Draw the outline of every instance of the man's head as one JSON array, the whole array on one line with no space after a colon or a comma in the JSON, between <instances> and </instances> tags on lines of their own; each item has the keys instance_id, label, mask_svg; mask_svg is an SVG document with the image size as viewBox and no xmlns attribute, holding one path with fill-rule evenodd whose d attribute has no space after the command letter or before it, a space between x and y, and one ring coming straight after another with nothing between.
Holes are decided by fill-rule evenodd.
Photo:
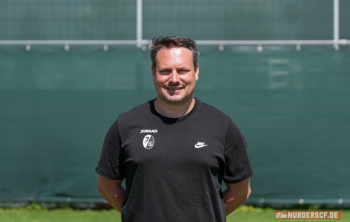
<instances>
[{"instance_id":1,"label":"man's head","mask_svg":"<svg viewBox=\"0 0 350 222\"><path fill-rule=\"evenodd\" d=\"M157 93L157 98L163 102L169 104L183 104L193 99L193 93L198 77L199 70L198 63L198 50L194 41L188 38L172 37L162 37L153 39L152 44L150 47L150 54L152 61L152 73L153 79Z\"/></svg>"},{"instance_id":2,"label":"man's head","mask_svg":"<svg viewBox=\"0 0 350 222\"><path fill-rule=\"evenodd\" d=\"M153 69L154 68L156 68L156 61L157 63L156 57L160 49L165 48L169 49L172 48L176 48L183 47L189 49L191 52L193 57L193 61L194 67L196 67L198 62L199 52L195 41L189 38L183 37L177 37L173 36L171 37L160 37L156 38L156 37L152 39L152 43L149 47L149 52L152 62Z\"/></svg>"}]
</instances>

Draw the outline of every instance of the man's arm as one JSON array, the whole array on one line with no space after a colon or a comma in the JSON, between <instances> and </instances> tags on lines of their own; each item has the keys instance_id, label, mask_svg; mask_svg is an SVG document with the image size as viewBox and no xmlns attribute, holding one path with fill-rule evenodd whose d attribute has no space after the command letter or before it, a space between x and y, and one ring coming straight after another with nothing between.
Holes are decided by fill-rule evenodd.
<instances>
[{"instance_id":1,"label":"man's arm","mask_svg":"<svg viewBox=\"0 0 350 222\"><path fill-rule=\"evenodd\" d=\"M223 198L225 206L226 211L226 215L228 215L231 213L242 204L247 200L251 193L250 182L249 178L237 183L225 183L227 187L227 188L223 193Z\"/></svg>"},{"instance_id":2,"label":"man's arm","mask_svg":"<svg viewBox=\"0 0 350 222\"><path fill-rule=\"evenodd\" d=\"M98 183L97 187L99 192L104 199L112 206L121 213L121 210L122 204L126 195L126 191L125 190L121 185L123 180L114 180L106 178L100 175L99 176Z\"/></svg>"}]
</instances>

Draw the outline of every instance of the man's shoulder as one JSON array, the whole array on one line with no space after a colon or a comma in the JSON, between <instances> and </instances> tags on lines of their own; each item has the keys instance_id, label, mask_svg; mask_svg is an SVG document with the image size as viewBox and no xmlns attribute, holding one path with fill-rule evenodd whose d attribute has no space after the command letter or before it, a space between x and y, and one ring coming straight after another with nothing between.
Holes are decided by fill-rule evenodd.
<instances>
[{"instance_id":1,"label":"man's shoulder","mask_svg":"<svg viewBox=\"0 0 350 222\"><path fill-rule=\"evenodd\" d=\"M209 104L205 103L201 101L200 100L201 107L200 111L205 114L208 115L213 116L216 118L214 119L220 118L224 120L226 120L230 119L230 117L221 111L217 108Z\"/></svg>"},{"instance_id":2,"label":"man's shoulder","mask_svg":"<svg viewBox=\"0 0 350 222\"><path fill-rule=\"evenodd\" d=\"M145 124L145 122L151 121L152 117L152 113L151 108L152 100L147 102L146 102L131 109L130 110L120 114L115 122L116 125L118 126L119 130L126 131L131 128L138 127L139 127Z\"/></svg>"},{"instance_id":3,"label":"man's shoulder","mask_svg":"<svg viewBox=\"0 0 350 222\"><path fill-rule=\"evenodd\" d=\"M120 119L124 119L135 118L149 115L150 113L151 115L151 106L154 100L151 100L146 102L131 109L130 110L120 114L118 118Z\"/></svg>"}]
</instances>

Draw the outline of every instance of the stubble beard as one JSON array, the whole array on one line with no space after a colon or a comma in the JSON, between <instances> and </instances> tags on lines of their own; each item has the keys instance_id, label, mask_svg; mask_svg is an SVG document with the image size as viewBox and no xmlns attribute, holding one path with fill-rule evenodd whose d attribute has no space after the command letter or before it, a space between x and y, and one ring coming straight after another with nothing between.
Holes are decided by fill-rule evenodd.
<instances>
[{"instance_id":1,"label":"stubble beard","mask_svg":"<svg viewBox=\"0 0 350 222\"><path fill-rule=\"evenodd\" d=\"M193 98L193 91L192 93L188 95L181 98L171 98L170 94L169 96L168 96L161 94L159 94L160 99L164 102L170 105L179 105L183 104L188 101L192 98Z\"/></svg>"}]
</instances>

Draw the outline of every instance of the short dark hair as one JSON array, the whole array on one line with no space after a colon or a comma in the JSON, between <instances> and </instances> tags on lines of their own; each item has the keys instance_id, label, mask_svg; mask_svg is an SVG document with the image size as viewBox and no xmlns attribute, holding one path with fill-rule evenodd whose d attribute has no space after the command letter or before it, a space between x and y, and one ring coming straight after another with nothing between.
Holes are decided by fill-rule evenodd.
<instances>
[{"instance_id":1,"label":"short dark hair","mask_svg":"<svg viewBox=\"0 0 350 222\"><path fill-rule=\"evenodd\" d=\"M152 39L152 43L149 47L149 53L152 61L152 65L155 70L156 66L156 56L160 49L165 48L169 49L171 48L184 47L190 50L192 54L194 67L196 70L197 62L198 64L199 51L194 40L191 39L186 37L180 37L172 36L170 37L155 37Z\"/></svg>"}]
</instances>

